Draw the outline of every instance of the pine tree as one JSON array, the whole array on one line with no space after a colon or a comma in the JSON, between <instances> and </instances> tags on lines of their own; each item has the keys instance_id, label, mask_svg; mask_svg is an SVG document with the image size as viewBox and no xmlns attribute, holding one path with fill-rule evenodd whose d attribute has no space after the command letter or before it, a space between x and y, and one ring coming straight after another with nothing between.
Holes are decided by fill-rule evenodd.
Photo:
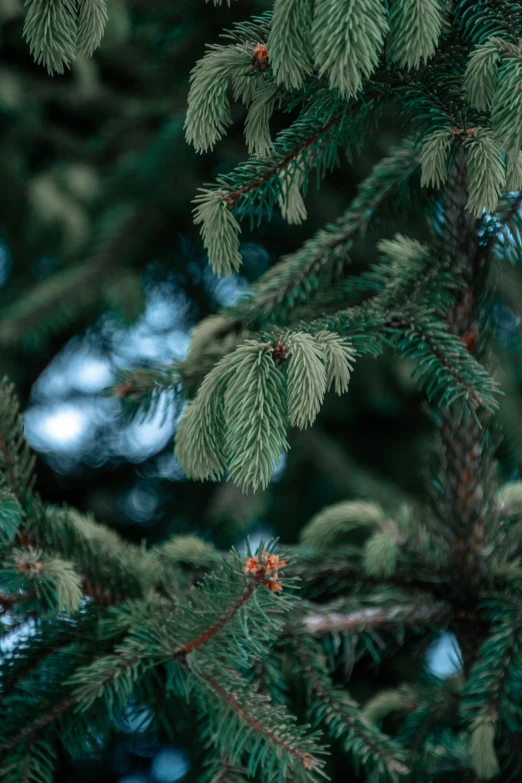
<instances>
[{"instance_id":1,"label":"pine tree","mask_svg":"<svg viewBox=\"0 0 522 783\"><path fill-rule=\"evenodd\" d=\"M206 780L315 780L328 774L328 745L339 746L367 781L516 780L521 768L520 528L522 484L497 487L496 462L500 387L493 306L500 289L496 272L501 265L519 263L522 195L522 121L518 85L522 71L522 12L516 2L461 0L276 0L272 11L238 25L193 68L186 121L187 140L200 152L213 148L231 124L230 96L247 107L245 134L250 158L201 190L195 201L195 216L213 271L226 276L241 268L240 220L259 222L278 210L290 224L304 220L307 188L314 171L319 185L341 156L359 150L390 102L397 108L405 137L369 174L347 212L258 279L246 298L196 327L187 361L153 372L130 373L113 392L145 409L167 387L189 399L177 431L175 454L189 479L233 482L245 492L266 488L292 428L312 427L328 391L346 396L361 356L379 357L387 349L412 362L436 432L425 507L390 510L369 500L348 501L323 509L305 527L299 544L279 552L276 541L264 542L254 551L224 555L195 537L178 537L143 552L70 508L48 506L34 493L32 457L23 439L14 391L4 382L0 408L2 605L18 623L33 618L36 632L2 659L0 677L5 720L0 731L1 780L51 781L58 744L75 754L95 752L129 705L144 705L170 737L185 720L198 731L207 753ZM350 692L350 673L359 659L390 655L414 633L427 643L441 628L453 631L460 647L462 674L444 683L426 673L361 703ZM98 0L31 0L25 33L36 59L60 74L79 52L92 53L102 34L107 9ZM382 237L415 203L421 204L430 241L399 234ZM379 256L361 275L350 275L350 248L372 232ZM291 116L287 129L272 138L269 121L275 111Z\"/></svg>"}]
</instances>

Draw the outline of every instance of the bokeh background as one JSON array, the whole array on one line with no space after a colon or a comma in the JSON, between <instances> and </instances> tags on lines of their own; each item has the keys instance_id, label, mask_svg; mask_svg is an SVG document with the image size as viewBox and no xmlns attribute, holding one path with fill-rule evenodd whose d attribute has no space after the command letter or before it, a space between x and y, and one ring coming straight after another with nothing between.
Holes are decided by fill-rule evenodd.
<instances>
[{"instance_id":1,"label":"bokeh background","mask_svg":"<svg viewBox=\"0 0 522 783\"><path fill-rule=\"evenodd\" d=\"M309 433L291 433L291 450L275 471L269 489L246 497L231 485L196 484L186 480L173 455L173 438L183 403L166 395L149 418L131 418L107 390L122 370L168 364L186 355L192 327L203 317L236 300L260 274L319 227L339 216L353 198L357 184L400 136L391 111L354 161L344 160L318 192L312 188L307 198L308 220L300 227L289 227L276 215L253 232L243 227L241 273L219 281L211 272L190 215L197 188L246 158L242 108L234 107L234 128L212 153L197 156L185 143L183 128L190 69L223 29L271 6L264 0L247 0L220 8L198 0L109 0L109 24L101 47L92 59L77 61L66 75L51 77L32 61L22 35L24 13L22 0L0 0L0 370L16 383L24 411L27 436L38 456L38 490L49 502L66 502L87 511L132 541L158 542L175 533L196 533L222 548L242 546L246 536L279 535L283 542L296 542L301 527L320 508L343 499L364 496L381 502L391 511L404 501L414 505L424 498L422 470L428 459L433 432L407 365L391 356L359 362L347 397L329 397L316 425ZM116 741L97 758L73 768L65 757L60 764L59 780L155 783L193 780L193 761L199 751L182 732L176 747L146 733L147 716L130 716L118 728ZM519 325L518 298L512 295L511 308L498 304L496 316L502 343L518 355ZM354 272L376 261L375 238L369 237L353 251ZM522 452L516 433L502 465L506 478L518 478L513 453ZM394 681L398 669L368 671L368 688ZM408 223L396 228L422 239L425 228L414 210ZM438 650L439 672L452 671L452 662ZM514 272L505 285L512 293L521 282ZM289 121L286 116L273 118L274 133ZM516 416L519 394L509 398ZM451 654L451 639L443 638L444 650Z\"/></svg>"}]
</instances>

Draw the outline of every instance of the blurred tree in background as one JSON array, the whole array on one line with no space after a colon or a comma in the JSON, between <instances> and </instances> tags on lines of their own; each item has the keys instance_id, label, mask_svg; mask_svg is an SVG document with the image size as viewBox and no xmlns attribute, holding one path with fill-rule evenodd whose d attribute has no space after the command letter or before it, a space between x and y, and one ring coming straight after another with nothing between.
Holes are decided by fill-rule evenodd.
<instances>
[{"instance_id":1,"label":"blurred tree in background","mask_svg":"<svg viewBox=\"0 0 522 783\"><path fill-rule=\"evenodd\" d=\"M360 359L347 398L329 398L312 431L292 433L291 450L266 491L244 496L233 484L200 484L186 480L171 451L179 410L162 399L146 419L128 415L129 400L119 401L105 391L113 383L125 384L125 370L168 364L185 356L193 325L223 305L230 304L279 257L296 249L314 230L342 214L373 165L399 138L391 112L354 162L345 160L317 193L312 187L307 200L308 219L302 226L290 226L278 216L242 236L243 267L232 278L218 279L209 269L198 231L193 227L191 201L201 183L211 181L245 159L244 112L234 104L232 130L214 151L199 156L186 144L183 130L190 71L208 43L234 22L271 7L271 2L248 0L221 9L187 0L111 0L109 20L102 44L92 58L78 58L69 72L52 78L34 63L22 35L25 13L21 0L3 0L0 4L0 316L1 375L8 374L22 396L27 436L38 455L38 490L47 502L68 502L135 541L160 542L173 533L195 532L223 549L266 533L293 544L304 524L320 509L337 501L361 497L381 501L390 511L405 502L414 507L424 493L419 467L426 458L433 431L407 363L391 356L378 362ZM180 736L180 748L141 745L128 724L104 759L73 769L63 760L62 779L161 783L190 778L189 759L197 753L190 736ZM502 348L520 368L520 271L509 269L502 287L511 309L499 304L495 312ZM500 451L504 478L516 478L522 440L514 430ZM520 372L511 373L503 414L513 422L520 411ZM395 679L385 662L379 672L372 670L356 684L363 696ZM367 265L376 247L371 235L354 250L352 273ZM424 223L415 216L415 204L406 221L392 229L423 240Z\"/></svg>"}]
</instances>

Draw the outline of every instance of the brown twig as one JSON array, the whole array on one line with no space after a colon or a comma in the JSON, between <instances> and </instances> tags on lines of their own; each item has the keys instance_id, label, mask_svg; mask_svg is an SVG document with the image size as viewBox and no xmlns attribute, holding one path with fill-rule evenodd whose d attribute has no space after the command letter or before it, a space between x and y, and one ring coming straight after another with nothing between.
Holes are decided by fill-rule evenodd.
<instances>
[{"instance_id":1,"label":"brown twig","mask_svg":"<svg viewBox=\"0 0 522 783\"><path fill-rule=\"evenodd\" d=\"M436 603L423 605L419 604L398 605L384 608L370 607L346 612L338 611L324 611L306 615L302 622L305 631L314 635L318 635L336 632L358 632L370 628L399 625L415 626L436 623L446 624L449 620L451 615L451 608L448 603L440 601Z\"/></svg>"}]
</instances>

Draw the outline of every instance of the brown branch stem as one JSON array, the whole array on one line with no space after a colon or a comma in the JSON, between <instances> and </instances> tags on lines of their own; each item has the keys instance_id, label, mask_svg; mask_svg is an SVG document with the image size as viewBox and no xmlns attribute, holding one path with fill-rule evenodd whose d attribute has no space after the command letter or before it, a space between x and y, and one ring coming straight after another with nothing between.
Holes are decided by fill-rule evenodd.
<instances>
[{"instance_id":1,"label":"brown branch stem","mask_svg":"<svg viewBox=\"0 0 522 783\"><path fill-rule=\"evenodd\" d=\"M238 599L230 606L226 610L216 623L203 632L195 639L189 643L176 648L175 653L176 656L182 656L187 655L210 639L227 624L252 596L256 587L262 584L262 580L257 580L251 582Z\"/></svg>"},{"instance_id":2,"label":"brown branch stem","mask_svg":"<svg viewBox=\"0 0 522 783\"><path fill-rule=\"evenodd\" d=\"M320 635L335 632L349 632L354 633L370 628L381 628L386 626L403 625L414 626L434 623L439 624L445 624L449 621L451 614L451 609L448 603L441 601L436 603L423 605L416 604L398 605L384 608L368 607L347 612L335 611L326 611L308 614L303 619L302 624L305 631L313 635Z\"/></svg>"},{"instance_id":3,"label":"brown branch stem","mask_svg":"<svg viewBox=\"0 0 522 783\"><path fill-rule=\"evenodd\" d=\"M342 111L331 118L322 128L318 128L313 134L303 141L294 149L282 158L262 175L243 187L237 189L232 191L223 190L223 196L230 208L241 196L252 192L276 176L287 167L290 162L295 159L306 150L310 148L321 137L328 133L330 130L341 122L343 118L348 116L360 108L361 103L356 103L349 112ZM366 101L365 105L381 96L380 92L370 93L365 97Z\"/></svg>"},{"instance_id":4,"label":"brown branch stem","mask_svg":"<svg viewBox=\"0 0 522 783\"><path fill-rule=\"evenodd\" d=\"M310 147L321 136L325 134L334 127L341 121L343 114L341 113L330 120L323 128L319 129L301 144L284 157L261 176L257 178L247 185L230 192L224 191L224 197L229 207L242 196L254 191L280 173L293 160L299 156L302 152Z\"/></svg>"}]
</instances>

